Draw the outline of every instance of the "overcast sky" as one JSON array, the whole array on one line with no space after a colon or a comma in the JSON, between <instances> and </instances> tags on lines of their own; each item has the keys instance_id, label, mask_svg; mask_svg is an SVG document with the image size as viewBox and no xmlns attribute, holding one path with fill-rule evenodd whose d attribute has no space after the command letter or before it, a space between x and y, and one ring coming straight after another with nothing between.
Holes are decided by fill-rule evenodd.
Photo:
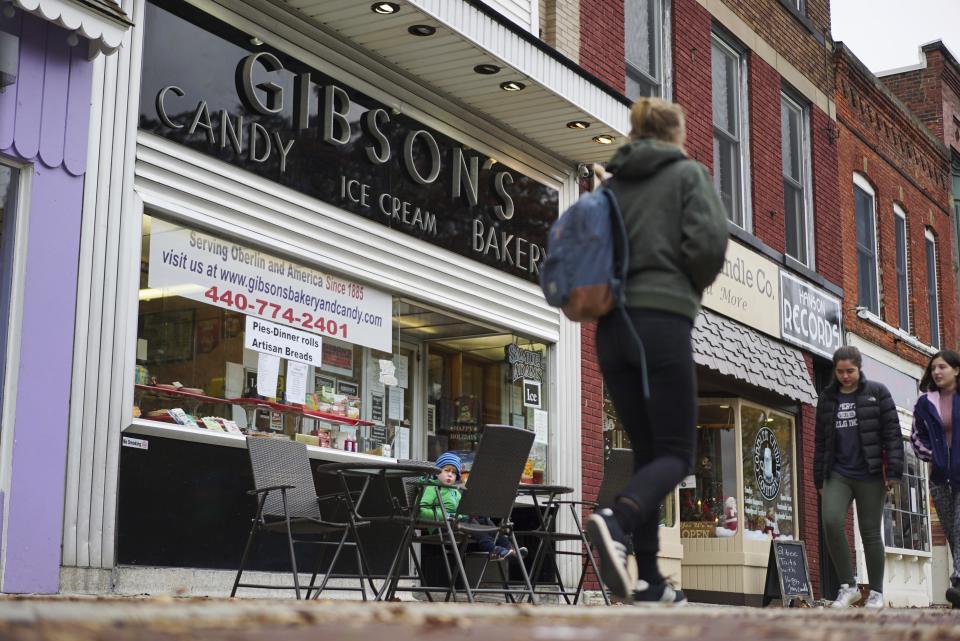
<instances>
[{"instance_id":1,"label":"overcast sky","mask_svg":"<svg viewBox=\"0 0 960 641\"><path fill-rule=\"evenodd\" d=\"M833 40L843 41L870 70L876 72L913 65L919 62L919 46L938 39L943 41L955 57L960 59L960 0L831 0Z\"/></svg>"}]
</instances>

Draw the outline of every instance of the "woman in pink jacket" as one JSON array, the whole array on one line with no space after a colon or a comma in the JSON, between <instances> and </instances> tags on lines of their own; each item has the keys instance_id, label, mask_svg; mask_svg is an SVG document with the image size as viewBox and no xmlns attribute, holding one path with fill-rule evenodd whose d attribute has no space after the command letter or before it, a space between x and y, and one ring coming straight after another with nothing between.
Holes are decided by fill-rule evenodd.
<instances>
[{"instance_id":1,"label":"woman in pink jacket","mask_svg":"<svg viewBox=\"0 0 960 641\"><path fill-rule=\"evenodd\" d=\"M920 382L920 389L924 391L915 404L911 442L917 456L922 460L930 462L930 492L953 558L954 564L950 579L951 585L946 592L946 598L955 609L960 608L960 429L954 429L953 417L960 419L960 395L956 394L960 367L960 354L951 350L942 350L932 357Z\"/></svg>"}]
</instances>

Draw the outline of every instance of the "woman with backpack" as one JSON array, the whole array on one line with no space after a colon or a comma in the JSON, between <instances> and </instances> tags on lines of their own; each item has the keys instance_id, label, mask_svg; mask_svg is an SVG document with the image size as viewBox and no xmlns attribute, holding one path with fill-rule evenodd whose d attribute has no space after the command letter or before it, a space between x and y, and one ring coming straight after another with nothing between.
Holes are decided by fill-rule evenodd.
<instances>
[{"instance_id":1,"label":"woman with backpack","mask_svg":"<svg viewBox=\"0 0 960 641\"><path fill-rule=\"evenodd\" d=\"M884 502L888 489L900 481L903 463L903 442L895 403L886 387L879 382L868 381L861 371L862 355L855 346L842 346L833 353L834 378L821 394L816 409L813 478L821 498L821 515L825 544L841 585L833 608L847 608L862 599L851 561L845 526L851 503L855 501L870 589L864 608L881 608L885 605L883 596L885 552L881 531Z\"/></svg>"},{"instance_id":2,"label":"woman with backpack","mask_svg":"<svg viewBox=\"0 0 960 641\"><path fill-rule=\"evenodd\" d=\"M691 336L704 289L711 284L722 268L728 239L727 214L704 167L685 155L685 118L680 106L658 98L642 98L632 105L630 142L619 149L606 168L613 176L606 185L619 203L629 239L629 269L626 285L626 313L612 312L601 318L597 331L597 353L601 370L619 418L629 435L634 453L634 475L612 505L595 511L587 523L592 541L600 551L602 580L614 595L625 602L684 603L684 594L667 583L657 567L660 504L690 472L694 458L697 403L696 382ZM628 544L632 538L634 559L629 558ZM642 392L645 382L649 388L648 399ZM643 346L637 346L634 330Z\"/></svg>"},{"instance_id":3,"label":"woman with backpack","mask_svg":"<svg viewBox=\"0 0 960 641\"><path fill-rule=\"evenodd\" d=\"M958 378L960 374L960 354L952 350L942 350L931 358L920 382L920 389L924 390L915 404L911 443L918 458L931 463L930 474L930 493L953 558L953 567L950 578L950 586L946 592L946 598L953 608L960 608L960 454L954 454L960 451L960 429L953 429L953 416L960 416L960 397L957 393Z\"/></svg>"}]
</instances>

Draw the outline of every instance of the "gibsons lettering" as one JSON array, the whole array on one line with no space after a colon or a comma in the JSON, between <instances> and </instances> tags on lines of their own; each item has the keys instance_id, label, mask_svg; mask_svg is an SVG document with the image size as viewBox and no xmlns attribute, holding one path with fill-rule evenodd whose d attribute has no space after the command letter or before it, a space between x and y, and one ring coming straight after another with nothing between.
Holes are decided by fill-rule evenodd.
<instances>
[{"instance_id":1,"label":"gibsons lettering","mask_svg":"<svg viewBox=\"0 0 960 641\"><path fill-rule=\"evenodd\" d=\"M251 44L251 37L183 3L161 0L147 5L140 129L171 139L282 184L450 250L530 280L536 280L543 257L546 231L558 212L557 192L405 115L403 104L385 105L280 52Z\"/></svg>"}]
</instances>

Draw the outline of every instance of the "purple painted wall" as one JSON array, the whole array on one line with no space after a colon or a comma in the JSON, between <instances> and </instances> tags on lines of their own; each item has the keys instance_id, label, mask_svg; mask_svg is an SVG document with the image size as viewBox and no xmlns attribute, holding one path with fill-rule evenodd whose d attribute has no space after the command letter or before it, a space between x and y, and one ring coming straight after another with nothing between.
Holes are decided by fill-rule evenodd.
<instances>
[{"instance_id":1,"label":"purple painted wall","mask_svg":"<svg viewBox=\"0 0 960 641\"><path fill-rule=\"evenodd\" d=\"M21 36L18 81L0 93L0 154L31 163L33 170L27 247L16 251L26 251L26 265L15 424L2 426L5 438L14 435L11 484L8 495L7 529L2 588L4 592L54 593L59 591L68 418L81 213L91 93L92 65L85 57L86 41L71 49L67 43L68 31L18 10L12 19L0 16L0 29Z\"/></svg>"}]
</instances>

